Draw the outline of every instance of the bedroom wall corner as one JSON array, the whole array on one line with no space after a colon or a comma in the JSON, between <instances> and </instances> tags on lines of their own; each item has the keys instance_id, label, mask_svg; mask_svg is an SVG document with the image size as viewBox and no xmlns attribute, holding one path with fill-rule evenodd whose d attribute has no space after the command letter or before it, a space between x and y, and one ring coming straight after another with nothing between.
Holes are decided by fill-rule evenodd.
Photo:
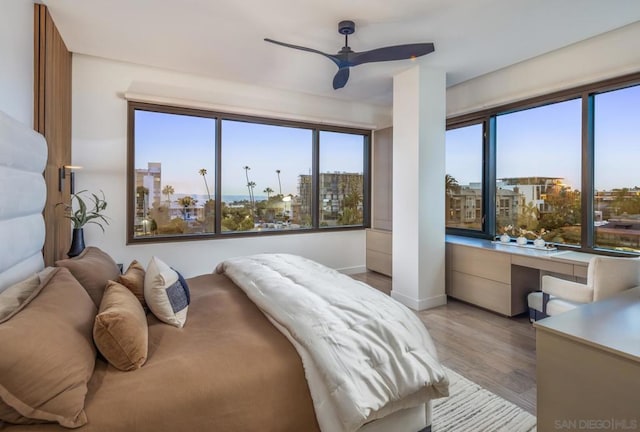
<instances>
[{"instance_id":1,"label":"bedroom wall corner","mask_svg":"<svg viewBox=\"0 0 640 432\"><path fill-rule=\"evenodd\" d=\"M0 56L2 63L0 70L0 109L14 118L28 126L33 126L33 54L34 50L33 35L33 0L12 0L10 1L0 1Z\"/></svg>"}]
</instances>

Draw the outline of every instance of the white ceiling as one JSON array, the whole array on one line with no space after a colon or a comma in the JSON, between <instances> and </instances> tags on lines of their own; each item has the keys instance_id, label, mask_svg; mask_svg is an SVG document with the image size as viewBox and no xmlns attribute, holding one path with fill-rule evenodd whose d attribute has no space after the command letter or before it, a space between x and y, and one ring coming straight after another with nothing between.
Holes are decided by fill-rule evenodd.
<instances>
[{"instance_id":1,"label":"white ceiling","mask_svg":"<svg viewBox=\"0 0 640 432\"><path fill-rule=\"evenodd\" d=\"M74 52L263 86L381 105L391 105L392 76L412 66L411 60L361 65L351 70L351 76L345 88L333 91L332 80L337 68L331 61L319 55L278 46L262 41L266 37L335 54L343 46L344 38L337 33L337 22L350 19L356 22L356 33L349 38L349 44L355 52L404 43L435 42L436 51L415 61L445 69L449 86L574 43L640 20L640 0L208 0L42 0L48 7L69 49Z\"/></svg>"}]
</instances>

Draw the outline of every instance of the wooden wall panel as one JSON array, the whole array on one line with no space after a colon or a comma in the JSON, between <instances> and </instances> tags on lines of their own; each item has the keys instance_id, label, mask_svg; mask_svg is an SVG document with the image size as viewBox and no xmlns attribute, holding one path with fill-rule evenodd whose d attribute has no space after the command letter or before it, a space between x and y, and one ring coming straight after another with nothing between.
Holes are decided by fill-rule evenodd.
<instances>
[{"instance_id":1,"label":"wooden wall panel","mask_svg":"<svg viewBox=\"0 0 640 432\"><path fill-rule=\"evenodd\" d=\"M46 234L43 252L46 265L52 265L56 260L65 258L71 239L71 226L69 220L63 217L62 207L55 205L60 202L69 202L70 197L68 180L64 185L63 191L58 191L58 168L71 163L71 89L72 61L71 56L46 7L40 4L34 4L34 128L46 137L48 145L48 160L44 175L47 185L47 200L44 211Z\"/></svg>"}]
</instances>

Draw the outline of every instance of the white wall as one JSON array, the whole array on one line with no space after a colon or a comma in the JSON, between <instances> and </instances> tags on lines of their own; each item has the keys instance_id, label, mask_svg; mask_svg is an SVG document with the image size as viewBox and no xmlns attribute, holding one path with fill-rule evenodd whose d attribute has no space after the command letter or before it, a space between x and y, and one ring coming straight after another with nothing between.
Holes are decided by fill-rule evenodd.
<instances>
[{"instance_id":1,"label":"white wall","mask_svg":"<svg viewBox=\"0 0 640 432\"><path fill-rule=\"evenodd\" d=\"M210 107L229 111L362 126L388 123L389 110L361 104L335 101L327 99L214 80L202 77L75 54L73 58L73 102L72 163L84 167L76 173L76 189L103 190L106 196L111 223L104 234L95 226L88 226L85 235L86 244L101 247L125 265L135 258L146 264L152 255L156 255L188 276L212 271L216 263L228 257L261 252L287 252L300 254L334 268L364 270L365 256L364 230L314 234L290 235L164 243L126 246L126 216L127 102L123 95L151 101L163 101L195 107Z\"/></svg>"},{"instance_id":2,"label":"white wall","mask_svg":"<svg viewBox=\"0 0 640 432\"><path fill-rule=\"evenodd\" d=\"M447 92L447 117L467 113L556 91L640 71L640 21L604 34L465 82L449 88Z\"/></svg>"},{"instance_id":3,"label":"white wall","mask_svg":"<svg viewBox=\"0 0 640 432\"><path fill-rule=\"evenodd\" d=\"M0 6L0 109L18 120L31 127L33 126L33 14L34 8L32 0L1 0Z\"/></svg>"}]
</instances>

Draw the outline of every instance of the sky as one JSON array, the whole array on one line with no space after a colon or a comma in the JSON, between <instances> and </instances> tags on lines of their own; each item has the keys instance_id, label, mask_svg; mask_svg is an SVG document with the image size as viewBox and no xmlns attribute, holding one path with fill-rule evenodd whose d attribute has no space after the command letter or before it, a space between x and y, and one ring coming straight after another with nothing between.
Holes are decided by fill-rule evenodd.
<instances>
[{"instance_id":1,"label":"sky","mask_svg":"<svg viewBox=\"0 0 640 432\"><path fill-rule=\"evenodd\" d=\"M297 194L298 175L311 173L312 149L312 130L227 120L222 121L222 195L247 195L247 177L256 184L254 191L256 197L265 196L267 187L279 194L280 187L276 170L280 170L280 179L283 194ZM199 172L203 168L207 170L206 179L212 196L215 189L215 142L216 124L214 119L182 115L159 113L137 110L135 121L135 168L147 168L147 162L160 162L162 166L162 186L173 185L176 194L190 194L206 196L205 182ZM320 172L363 172L363 151L364 141L362 135L328 132L320 132Z\"/></svg>"},{"instance_id":2,"label":"sky","mask_svg":"<svg viewBox=\"0 0 640 432\"><path fill-rule=\"evenodd\" d=\"M541 176L562 178L575 189L580 190L581 168L581 100L577 99L498 116L496 123L497 136L496 141L497 153L496 178ZM595 186L597 190L610 190L614 188L640 186L640 176L638 168L640 163L640 86L595 95ZM482 129L481 124L447 131L446 140L446 172L454 177L461 185L481 181L482 170Z\"/></svg>"},{"instance_id":3,"label":"sky","mask_svg":"<svg viewBox=\"0 0 640 432\"><path fill-rule=\"evenodd\" d=\"M581 101L577 99L497 116L497 178L539 176L564 178L566 183L579 190L581 174ZM297 194L298 175L311 173L311 130L226 120L222 124L222 187L223 195L247 195L247 173L256 186L254 192L257 197L266 195L267 187L278 193L280 189L276 170L280 170L282 194ZM212 195L215 189L215 160L214 147L216 123L214 119L182 115L136 111L136 139L135 168L146 168L148 162L162 162L162 186L173 185L176 194L206 195L206 188L199 169L207 169L206 179ZM595 185L597 190L640 186L640 85L595 95ZM482 180L482 129L480 125L446 131L446 171L462 185ZM321 132L320 172L363 172L363 141L361 136L341 133Z\"/></svg>"}]
</instances>

